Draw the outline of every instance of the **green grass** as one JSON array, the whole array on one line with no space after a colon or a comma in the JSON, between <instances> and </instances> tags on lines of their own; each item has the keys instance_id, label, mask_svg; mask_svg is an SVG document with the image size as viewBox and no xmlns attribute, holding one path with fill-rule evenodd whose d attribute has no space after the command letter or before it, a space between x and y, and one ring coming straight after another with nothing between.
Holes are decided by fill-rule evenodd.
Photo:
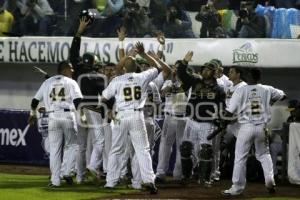
<instances>
[{"instance_id":1,"label":"green grass","mask_svg":"<svg viewBox=\"0 0 300 200\"><path fill-rule=\"evenodd\" d=\"M76 185L70 186L62 184L61 188L52 189L47 187L48 181L48 176L26 175L18 175L6 174L0 173L0 199L3 200L87 200L99 198L103 198L133 192L133 190L129 190L121 187L115 190L109 190L103 189L98 186L91 184L80 185Z\"/></svg>"}]
</instances>

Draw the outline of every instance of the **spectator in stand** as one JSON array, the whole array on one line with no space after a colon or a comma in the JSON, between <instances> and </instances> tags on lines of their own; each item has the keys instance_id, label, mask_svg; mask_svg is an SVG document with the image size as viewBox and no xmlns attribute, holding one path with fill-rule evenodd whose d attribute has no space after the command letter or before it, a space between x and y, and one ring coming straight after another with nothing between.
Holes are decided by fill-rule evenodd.
<instances>
[{"instance_id":1,"label":"spectator in stand","mask_svg":"<svg viewBox=\"0 0 300 200\"><path fill-rule=\"evenodd\" d=\"M190 18L188 14L176 4L171 3L167 8L166 17L163 26L163 32L165 33L165 37L170 38L195 38L194 34L192 30L192 23Z\"/></svg>"},{"instance_id":2,"label":"spectator in stand","mask_svg":"<svg viewBox=\"0 0 300 200\"><path fill-rule=\"evenodd\" d=\"M235 32L236 31L234 36L236 36L240 38L262 38L266 37L266 25L265 18L262 16L257 15L255 12L255 7L254 9L255 4L253 1L249 0L242 0L240 6L239 17L237 21L236 28Z\"/></svg>"},{"instance_id":3,"label":"spectator in stand","mask_svg":"<svg viewBox=\"0 0 300 200\"><path fill-rule=\"evenodd\" d=\"M166 12L167 8L165 2L161 0L151 0L150 5L150 16L151 14L153 24L155 24L155 25L158 30L162 30L163 29L163 25L166 18Z\"/></svg>"},{"instance_id":4,"label":"spectator in stand","mask_svg":"<svg viewBox=\"0 0 300 200\"><path fill-rule=\"evenodd\" d=\"M128 37L150 37L155 35L156 29L151 20L145 12L145 10L140 7L138 3L136 3L136 0L127 0L125 4L125 8L123 22L123 26L125 27L126 31Z\"/></svg>"},{"instance_id":5,"label":"spectator in stand","mask_svg":"<svg viewBox=\"0 0 300 200\"><path fill-rule=\"evenodd\" d=\"M214 6L214 3L211 1L207 1L209 2L205 5L201 6L201 8L200 12L196 15L195 19L198 21L202 22L202 25L200 31L200 38L209 38L207 37L214 38L223 38L227 37L226 31L222 27L221 21L221 17L217 10Z\"/></svg>"},{"instance_id":6,"label":"spectator in stand","mask_svg":"<svg viewBox=\"0 0 300 200\"><path fill-rule=\"evenodd\" d=\"M104 0L106 1L104 9L101 13L101 18L97 24L98 24L98 37L115 37L117 36L115 32L115 31L122 23L122 19L121 15L125 0ZM103 6L103 0L94 0L98 11L101 11L101 7Z\"/></svg>"},{"instance_id":7,"label":"spectator in stand","mask_svg":"<svg viewBox=\"0 0 300 200\"><path fill-rule=\"evenodd\" d=\"M14 20L14 18L12 14L4 8L4 0L0 0L0 36L6 36L9 31L10 33Z\"/></svg>"},{"instance_id":8,"label":"spectator in stand","mask_svg":"<svg viewBox=\"0 0 300 200\"><path fill-rule=\"evenodd\" d=\"M47 0L18 0L16 3L17 7L19 8L22 15L21 23L20 23L22 34L27 35L37 35L36 32L39 35L51 35L50 26L54 24L54 17L55 19L54 13Z\"/></svg>"},{"instance_id":9,"label":"spectator in stand","mask_svg":"<svg viewBox=\"0 0 300 200\"><path fill-rule=\"evenodd\" d=\"M124 0L106 0L106 5L104 11L101 13L103 17L104 16L109 17L114 16L120 12L124 5ZM98 11L98 5L102 5L103 1L102 3L103 0L94 0L97 6Z\"/></svg>"},{"instance_id":10,"label":"spectator in stand","mask_svg":"<svg viewBox=\"0 0 300 200\"><path fill-rule=\"evenodd\" d=\"M146 12L147 13L149 13L150 1L151 0L136 0L136 3L138 3L140 7L144 9Z\"/></svg>"}]
</instances>

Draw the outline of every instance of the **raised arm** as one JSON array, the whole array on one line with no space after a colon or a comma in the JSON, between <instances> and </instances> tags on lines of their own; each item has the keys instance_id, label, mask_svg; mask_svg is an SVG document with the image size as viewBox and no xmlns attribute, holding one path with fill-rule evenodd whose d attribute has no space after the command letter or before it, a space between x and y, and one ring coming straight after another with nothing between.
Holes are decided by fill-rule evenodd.
<instances>
[{"instance_id":1,"label":"raised arm","mask_svg":"<svg viewBox=\"0 0 300 200\"><path fill-rule=\"evenodd\" d=\"M135 46L138 54L143 58L147 60L147 61L151 67L154 67L158 69L158 71L161 71L161 68L157 61L153 58L147 53L145 51L143 43L139 42L137 42Z\"/></svg>"},{"instance_id":2,"label":"raised arm","mask_svg":"<svg viewBox=\"0 0 300 200\"><path fill-rule=\"evenodd\" d=\"M126 30L124 26L123 26L117 30L118 37L119 41L119 56L120 60L125 57L124 42L126 35Z\"/></svg>"},{"instance_id":3,"label":"raised arm","mask_svg":"<svg viewBox=\"0 0 300 200\"><path fill-rule=\"evenodd\" d=\"M159 46L158 49L157 54L160 60L161 59L163 58L163 52L165 45L165 38L163 33L162 32L158 32L160 33L157 33L157 41L159 42Z\"/></svg>"},{"instance_id":4,"label":"raised arm","mask_svg":"<svg viewBox=\"0 0 300 200\"><path fill-rule=\"evenodd\" d=\"M196 82L200 81L202 80L198 77L193 76L193 75L188 73L187 71L188 63L192 60L193 54L193 52L192 51L188 51L183 60L181 60L177 61L175 65L177 66L177 76L182 83L183 83L184 89L186 91Z\"/></svg>"},{"instance_id":5,"label":"raised arm","mask_svg":"<svg viewBox=\"0 0 300 200\"><path fill-rule=\"evenodd\" d=\"M84 17L80 19L80 22L79 27L77 31L77 32L73 38L70 50L69 58L71 63L76 71L77 65L79 61L80 54L81 36L88 25L90 21L88 20L87 22L86 17Z\"/></svg>"},{"instance_id":6,"label":"raised arm","mask_svg":"<svg viewBox=\"0 0 300 200\"><path fill-rule=\"evenodd\" d=\"M150 51L150 52L147 53L151 56L151 57L155 59L162 68L162 72L163 74L164 80L168 80L167 79L172 71L171 67L166 63L159 58L159 55L155 54L155 53Z\"/></svg>"}]
</instances>

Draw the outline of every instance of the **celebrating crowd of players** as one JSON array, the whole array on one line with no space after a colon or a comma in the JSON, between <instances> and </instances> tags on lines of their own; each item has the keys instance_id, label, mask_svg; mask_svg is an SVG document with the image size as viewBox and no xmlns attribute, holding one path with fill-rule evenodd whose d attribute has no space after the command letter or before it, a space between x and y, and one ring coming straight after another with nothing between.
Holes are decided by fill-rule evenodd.
<instances>
[{"instance_id":1,"label":"celebrating crowd of players","mask_svg":"<svg viewBox=\"0 0 300 200\"><path fill-rule=\"evenodd\" d=\"M45 80L32 101L29 121L32 125L37 117L37 108L40 101L45 103L45 112L49 115L48 128L48 134L51 177L49 187L60 187L62 178L69 184L73 184L72 173L76 173L76 181L79 185L86 180L88 175L98 178L106 174L106 183L104 187L111 189L119 185L130 170L132 176L130 188L137 189L145 188L152 194L156 194L158 190L155 184L166 181L166 173L173 144L176 140L176 159L173 178L182 184L187 184L195 178L200 185L211 187L214 181L220 180L220 141L237 137L232 182L232 187L221 194L234 196L242 193L246 184L246 165L247 155L252 145L255 145L257 159L261 162L264 171L265 185L269 192L275 192L275 186L272 161L269 150L265 128L270 119L270 104L285 98L284 92L273 87L260 84L261 73L257 68L230 67L228 79L224 74L221 61L214 59L205 63L198 72L189 69L188 65L192 60L193 52L187 52L183 59L178 61L171 67L162 60L165 39L162 34L158 35L159 48L157 52L146 52L142 43L138 42L126 55L123 42L126 36L126 30L122 28L118 29L120 62L116 65L112 63L103 66L96 56L91 53L85 53L81 60L79 55L81 36L89 22L82 18L77 32L73 39L70 54L70 62L66 61L60 63L58 67L58 74ZM153 169L151 152L154 145L155 124L154 117L159 111L163 104L164 122L160 141L158 165L155 174Z\"/></svg>"}]
</instances>

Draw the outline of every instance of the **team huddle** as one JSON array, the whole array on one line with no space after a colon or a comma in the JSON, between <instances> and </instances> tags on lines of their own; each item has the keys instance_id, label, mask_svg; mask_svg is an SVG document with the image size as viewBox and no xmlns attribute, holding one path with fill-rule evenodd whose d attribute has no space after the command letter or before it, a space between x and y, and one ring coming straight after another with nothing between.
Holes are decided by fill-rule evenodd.
<instances>
[{"instance_id":1,"label":"team huddle","mask_svg":"<svg viewBox=\"0 0 300 200\"><path fill-rule=\"evenodd\" d=\"M183 59L179 60L171 67L162 60L165 40L162 34L158 35L159 48L157 52L145 52L143 44L139 42L126 54L123 42L127 32L122 28L118 29L120 62L112 68L101 66L97 56L91 53L85 53L81 60L79 55L81 36L89 22L83 18L80 22L79 28L72 42L69 61L61 62L58 66L57 75L47 78L41 86L32 101L29 123L33 124L37 116L37 108L40 101L44 101L45 111L49 117L48 126L48 134L51 177L49 187L60 187L62 178L69 184L73 184L72 173L76 172L76 180L79 184L84 182L89 174L96 177L105 174L106 178L105 188L111 189L117 186L130 170L132 178L130 187L134 189L145 189L155 195L158 191L156 184L165 182L173 145L176 142L176 159L172 178L185 185L195 178L199 184L205 187L211 187L214 181L220 181L220 146L221 140L226 134L230 138L236 137L235 159L232 180L232 187L221 192L224 195L234 196L242 193L246 184L246 167L247 155L252 145L255 145L257 159L262 163L265 180L265 185L270 194L275 191L275 185L272 162L269 150L265 128L271 117L270 108L273 103L285 99L285 92L270 86L260 84L261 74L260 69L234 66L230 67L228 77L223 74L222 62L217 59L213 59L205 63L197 72L190 69L188 65L192 60L193 52L187 52ZM164 120L159 147L158 164L155 175L153 168L151 151L154 145L155 125L154 119L157 114L164 115Z\"/></svg>"}]
</instances>

